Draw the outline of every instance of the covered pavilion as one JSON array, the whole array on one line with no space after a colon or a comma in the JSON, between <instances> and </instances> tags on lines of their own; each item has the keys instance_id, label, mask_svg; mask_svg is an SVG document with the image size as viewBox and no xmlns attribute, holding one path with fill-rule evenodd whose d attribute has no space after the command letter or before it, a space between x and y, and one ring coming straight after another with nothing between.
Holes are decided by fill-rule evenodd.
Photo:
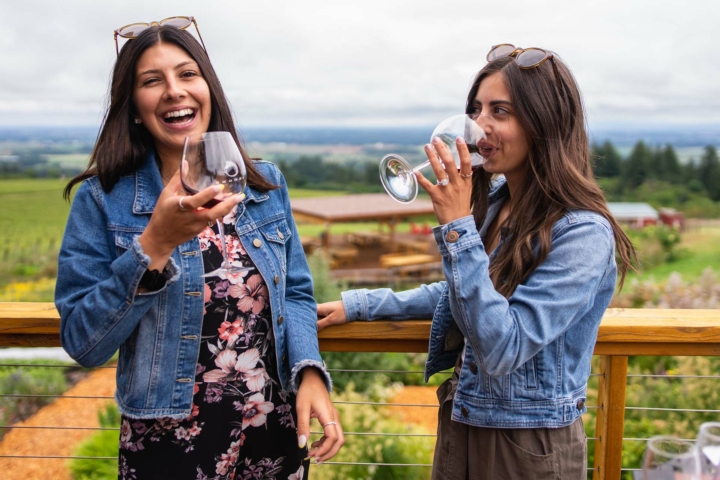
<instances>
[{"instance_id":1,"label":"covered pavilion","mask_svg":"<svg viewBox=\"0 0 720 480\"><path fill-rule=\"evenodd\" d=\"M292 211L295 219L325 225L325 233L323 240L323 247L328 250L330 238L330 228L333 223L340 223L370 221L376 221L387 224L390 232L389 239L391 245L395 240L395 230L397 223L405 219L416 217L422 217L435 214L430 200L419 198L412 202L406 204L398 202L385 193L377 194L355 194L338 196L291 199Z\"/></svg>"}]
</instances>

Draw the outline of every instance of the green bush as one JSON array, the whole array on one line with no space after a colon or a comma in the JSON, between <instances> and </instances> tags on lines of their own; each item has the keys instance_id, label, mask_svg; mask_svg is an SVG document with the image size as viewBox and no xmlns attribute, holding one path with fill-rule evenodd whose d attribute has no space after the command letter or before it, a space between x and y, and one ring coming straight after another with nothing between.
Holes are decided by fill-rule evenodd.
<instances>
[{"instance_id":1,"label":"green bush","mask_svg":"<svg viewBox=\"0 0 720 480\"><path fill-rule=\"evenodd\" d=\"M346 444L330 462L369 463L403 463L428 464L432 463L434 437L398 437L359 435L347 435ZM431 471L430 467L386 467L355 465L334 465L320 466L312 465L310 476L313 480L342 480L347 479L370 480L380 480L401 479L414 480L429 479ZM406 425L393 418L391 409L385 408L383 412L372 406L366 405L349 405L341 404L337 406L343 427L346 432L371 432L417 434L426 433L417 427ZM344 392L334 396L334 400L356 402L367 401L367 396L354 391L351 383ZM385 398L392 393L392 389L383 389Z\"/></svg>"},{"instance_id":2,"label":"green bush","mask_svg":"<svg viewBox=\"0 0 720 480\"><path fill-rule=\"evenodd\" d=\"M78 445L74 453L75 456L92 457L115 457L111 460L79 459L70 460L69 469L74 480L113 480L118 478L118 463L117 459L119 448L119 432L115 430L103 430L95 433L89 438ZM98 413L100 426L104 428L120 428L120 417L116 404L109 404L106 408Z\"/></svg>"}]
</instances>

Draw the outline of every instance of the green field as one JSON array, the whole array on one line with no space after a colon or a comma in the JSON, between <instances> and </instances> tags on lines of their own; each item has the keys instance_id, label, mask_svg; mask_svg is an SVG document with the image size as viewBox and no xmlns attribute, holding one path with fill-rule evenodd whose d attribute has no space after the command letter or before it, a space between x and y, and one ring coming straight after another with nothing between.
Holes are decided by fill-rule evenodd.
<instances>
[{"instance_id":1,"label":"green field","mask_svg":"<svg viewBox=\"0 0 720 480\"><path fill-rule=\"evenodd\" d=\"M49 292L52 288L44 279L53 278L56 273L56 260L70 206L62 197L62 192L67 180L55 179L14 179L0 181L0 200L4 206L0 214L0 290L11 283L20 285L22 291L32 290L33 286L22 282L36 282ZM665 263L637 274L629 274L628 282L635 278L642 280L664 281L673 272L679 272L685 281L695 281L707 267L713 267L716 271L720 270L720 229L704 229L683 234L679 258L671 263ZM331 231L335 235L357 230L374 230L378 228L378 223L366 222L350 224L333 224ZM343 195L343 192L290 189L291 198ZM301 235L318 236L324 229L323 225L302 223L297 226ZM409 231L409 224L405 223L397 226L399 232ZM424 221L432 225L435 219L429 218ZM44 293L40 298L45 298L48 293Z\"/></svg>"}]
</instances>

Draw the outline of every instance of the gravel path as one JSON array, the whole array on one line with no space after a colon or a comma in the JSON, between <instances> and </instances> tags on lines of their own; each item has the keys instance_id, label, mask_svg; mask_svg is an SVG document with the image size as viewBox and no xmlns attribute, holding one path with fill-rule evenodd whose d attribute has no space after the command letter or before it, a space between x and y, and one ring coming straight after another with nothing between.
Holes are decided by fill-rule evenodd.
<instances>
[{"instance_id":1,"label":"gravel path","mask_svg":"<svg viewBox=\"0 0 720 480\"><path fill-rule=\"evenodd\" d=\"M4 436L0 444L0 457L7 455L58 456L71 456L78 443L93 434L94 430L58 430L14 428ZM26 421L16 424L20 426L46 426L99 427L97 412L113 400L104 399L77 399L61 397L40 410ZM4 480L70 480L70 475L64 459L18 459L0 458L0 477ZM115 394L115 369L98 369L79 382L62 396L106 396Z\"/></svg>"}]
</instances>

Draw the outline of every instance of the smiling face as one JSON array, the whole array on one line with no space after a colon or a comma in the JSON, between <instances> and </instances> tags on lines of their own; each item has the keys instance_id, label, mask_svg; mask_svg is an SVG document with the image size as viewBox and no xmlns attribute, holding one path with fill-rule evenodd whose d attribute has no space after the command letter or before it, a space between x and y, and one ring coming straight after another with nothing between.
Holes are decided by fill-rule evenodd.
<instances>
[{"instance_id":1,"label":"smiling face","mask_svg":"<svg viewBox=\"0 0 720 480\"><path fill-rule=\"evenodd\" d=\"M474 109L473 113L492 117L495 121L493 128L497 128L500 139L500 147L490 155L483 167L486 172L505 175L510 185L517 185L524 176L527 165L527 160L529 148L525 133L514 113L514 109L509 91L505 83L502 73L498 72L488 76L482 80L472 104Z\"/></svg>"},{"instance_id":2,"label":"smiling face","mask_svg":"<svg viewBox=\"0 0 720 480\"><path fill-rule=\"evenodd\" d=\"M179 164L185 137L191 134L207 132L211 116L211 99L209 87L202 75L198 65L185 50L173 44L159 43L145 51L137 62L133 92L133 98L138 117L153 137L157 152L162 160L166 162Z\"/></svg>"}]
</instances>

